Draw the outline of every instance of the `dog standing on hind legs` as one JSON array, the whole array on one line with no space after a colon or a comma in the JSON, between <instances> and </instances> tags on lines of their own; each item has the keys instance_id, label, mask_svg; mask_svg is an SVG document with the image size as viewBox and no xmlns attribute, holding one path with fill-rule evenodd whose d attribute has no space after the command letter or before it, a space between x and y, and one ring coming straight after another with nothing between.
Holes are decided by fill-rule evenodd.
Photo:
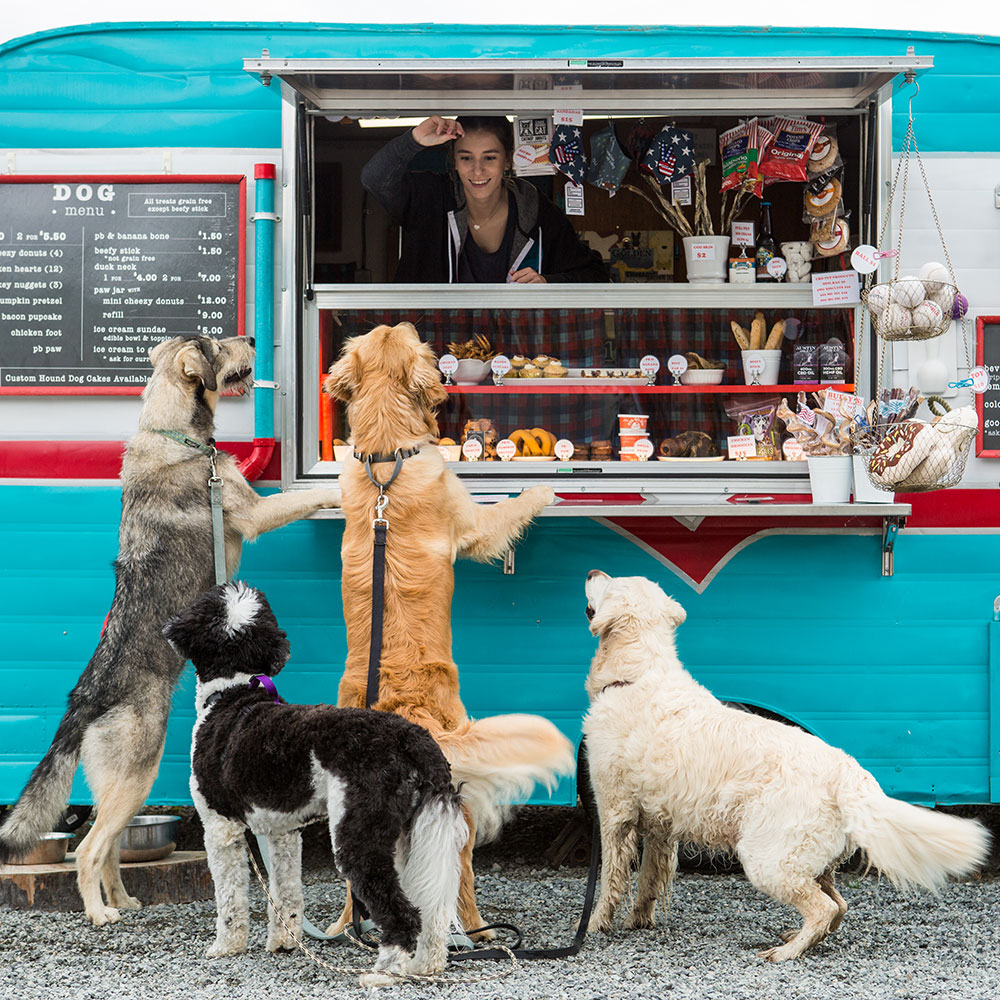
<instances>
[{"instance_id":1,"label":"dog standing on hind legs","mask_svg":"<svg viewBox=\"0 0 1000 1000\"><path fill-rule=\"evenodd\" d=\"M119 911L142 905L125 891L119 872L118 846L121 832L149 795L162 755L172 693L185 663L159 632L163 621L214 584L213 541L208 485L215 410L221 392L246 393L252 382L253 347L246 338L177 337L160 343L150 352L153 372L143 392L138 432L128 442L121 469L122 509L112 605L95 652L69 696L69 704L50 746L0 830L0 864L25 853L57 820L69 794L76 767L81 762L97 808L97 817L77 852L78 885L88 917L97 927L119 919ZM248 485L231 456L221 451L215 457L216 471L222 482L227 573L236 571L243 542L323 508L339 506L339 491L318 489L261 497Z\"/></svg>"},{"instance_id":2,"label":"dog standing on hind legs","mask_svg":"<svg viewBox=\"0 0 1000 1000\"><path fill-rule=\"evenodd\" d=\"M448 399L430 346L422 342L411 323L391 327L384 325L348 340L324 383L325 392L346 404L354 453L372 457L371 473L384 482L393 474L395 449L408 454L387 493L389 529L385 555L384 624L377 709L397 714L428 729L450 764L471 832L463 853L459 910L464 928L471 931L484 923L476 906L472 862L473 844L491 839L501 830L506 804L530 793L536 783L552 786L558 775L573 773L573 746L550 721L536 715L514 714L470 720L460 699L458 669L452 658L451 606L454 588L454 561L459 555L485 562L501 557L554 497L549 486L537 486L492 505L477 504L457 476L447 468L431 439L438 437L436 409ZM373 513L379 492L359 460L346 461L341 475L345 528L342 549L342 587L348 654L337 698L340 706L365 707L371 629ZM350 896L343 915L326 933L337 934L351 921Z\"/></svg>"}]
</instances>

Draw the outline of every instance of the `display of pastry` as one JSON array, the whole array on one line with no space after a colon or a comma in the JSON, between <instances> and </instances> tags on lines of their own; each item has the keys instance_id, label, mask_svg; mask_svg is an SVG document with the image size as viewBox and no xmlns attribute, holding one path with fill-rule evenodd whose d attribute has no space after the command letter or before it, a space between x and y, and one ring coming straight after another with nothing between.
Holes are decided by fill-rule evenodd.
<instances>
[{"instance_id":1,"label":"display of pastry","mask_svg":"<svg viewBox=\"0 0 1000 1000\"><path fill-rule=\"evenodd\" d=\"M560 364L556 361L551 361L543 368L543 377L548 378L563 378L568 376L568 369Z\"/></svg>"},{"instance_id":2,"label":"display of pastry","mask_svg":"<svg viewBox=\"0 0 1000 1000\"><path fill-rule=\"evenodd\" d=\"M684 356L687 360L689 369L700 370L714 370L726 368L726 362L711 360L703 357L695 352L685 352Z\"/></svg>"},{"instance_id":3,"label":"display of pastry","mask_svg":"<svg viewBox=\"0 0 1000 1000\"><path fill-rule=\"evenodd\" d=\"M543 369L532 362L527 362L519 371L517 377L520 378L538 378L543 377Z\"/></svg>"},{"instance_id":4,"label":"display of pastry","mask_svg":"<svg viewBox=\"0 0 1000 1000\"><path fill-rule=\"evenodd\" d=\"M543 428L536 427L529 429L519 429L510 433L509 438L516 446L520 457L540 457L553 455L557 437L551 432Z\"/></svg>"},{"instance_id":5,"label":"display of pastry","mask_svg":"<svg viewBox=\"0 0 1000 1000\"><path fill-rule=\"evenodd\" d=\"M459 443L464 444L471 432L482 432L484 441L484 453L481 460L497 461L496 445L499 439L499 435L492 421L485 419L468 419L464 426L462 435Z\"/></svg>"},{"instance_id":6,"label":"display of pastry","mask_svg":"<svg viewBox=\"0 0 1000 1000\"><path fill-rule=\"evenodd\" d=\"M573 450L572 461L585 461L590 460L590 445L586 442L573 442Z\"/></svg>"},{"instance_id":7,"label":"display of pastry","mask_svg":"<svg viewBox=\"0 0 1000 1000\"><path fill-rule=\"evenodd\" d=\"M612 445L611 440L598 440L590 442L590 457L592 461L611 461Z\"/></svg>"}]
</instances>

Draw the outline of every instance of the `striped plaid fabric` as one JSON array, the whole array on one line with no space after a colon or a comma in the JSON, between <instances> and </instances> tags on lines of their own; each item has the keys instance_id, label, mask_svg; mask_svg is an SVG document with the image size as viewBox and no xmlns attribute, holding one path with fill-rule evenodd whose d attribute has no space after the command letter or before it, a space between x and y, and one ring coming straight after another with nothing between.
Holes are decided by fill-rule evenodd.
<instances>
[{"instance_id":1,"label":"striped plaid fabric","mask_svg":"<svg viewBox=\"0 0 1000 1000\"><path fill-rule=\"evenodd\" d=\"M342 337L364 333L380 323L411 322L439 356L447 351L448 343L463 343L482 333L498 353L531 357L541 354L556 358L567 368L637 368L641 357L651 353L661 361L660 386L671 382L665 366L669 355L691 351L727 364L726 382L743 385L741 354L729 327L732 318L748 328L753 315L715 309L653 309L441 310L416 313L360 311L342 311L338 315ZM467 419L491 419L502 437L519 428L543 427L560 437L576 442L616 439L618 413L648 413L651 438L656 442L687 429L708 432L721 448L727 435L735 432L734 420L725 411L726 394L636 394L624 387L621 393L556 395L472 393L454 394L440 412L441 432L458 440ZM834 336L850 344L854 320L851 310L824 309L767 315L768 326L776 319L795 317L802 321L800 339L807 343L822 343ZM781 382L792 383L790 349L786 343ZM333 344L333 354L339 353L339 343Z\"/></svg>"}]
</instances>

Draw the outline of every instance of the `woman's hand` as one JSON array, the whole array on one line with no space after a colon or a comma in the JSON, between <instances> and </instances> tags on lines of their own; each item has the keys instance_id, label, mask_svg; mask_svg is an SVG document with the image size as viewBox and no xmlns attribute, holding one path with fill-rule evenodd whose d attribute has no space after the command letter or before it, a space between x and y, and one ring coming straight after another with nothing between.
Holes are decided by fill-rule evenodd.
<instances>
[{"instance_id":1,"label":"woman's hand","mask_svg":"<svg viewBox=\"0 0 1000 1000\"><path fill-rule=\"evenodd\" d=\"M522 283L547 283L545 278L534 269L530 267L524 267L510 274L509 279L511 282Z\"/></svg>"},{"instance_id":2,"label":"woman's hand","mask_svg":"<svg viewBox=\"0 0 1000 1000\"><path fill-rule=\"evenodd\" d=\"M422 146L429 147L443 144L464 135L462 127L456 120L444 118L435 115L426 119L411 130L412 137Z\"/></svg>"}]
</instances>

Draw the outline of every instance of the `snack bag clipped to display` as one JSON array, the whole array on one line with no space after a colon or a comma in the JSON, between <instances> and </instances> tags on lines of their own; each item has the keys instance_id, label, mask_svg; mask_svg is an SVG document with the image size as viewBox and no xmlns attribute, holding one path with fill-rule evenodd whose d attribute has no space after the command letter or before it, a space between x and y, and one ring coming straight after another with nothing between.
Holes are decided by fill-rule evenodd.
<instances>
[{"instance_id":1,"label":"snack bag clipped to display","mask_svg":"<svg viewBox=\"0 0 1000 1000\"><path fill-rule=\"evenodd\" d=\"M773 135L773 141L764 152L759 169L760 175L765 178L765 183L776 181L806 181L810 156L817 139L823 131L824 125L804 119L776 118L763 123Z\"/></svg>"},{"instance_id":2,"label":"snack bag clipped to display","mask_svg":"<svg viewBox=\"0 0 1000 1000\"><path fill-rule=\"evenodd\" d=\"M763 191L763 179L760 175L759 166L762 157L773 139L772 133L762 126L757 118L753 118L720 135L719 140L720 157L722 164L722 177L721 192L741 187L745 184L752 185L753 194L760 197Z\"/></svg>"},{"instance_id":3,"label":"snack bag clipped to display","mask_svg":"<svg viewBox=\"0 0 1000 1000\"><path fill-rule=\"evenodd\" d=\"M816 139L810 152L808 160L807 171L810 178L843 165L843 161L840 157L835 125L824 125L822 131Z\"/></svg>"},{"instance_id":4,"label":"snack bag clipped to display","mask_svg":"<svg viewBox=\"0 0 1000 1000\"><path fill-rule=\"evenodd\" d=\"M823 173L815 175L806 183L803 192L803 210L802 221L810 224L813 241L829 238L833 231L833 226L837 219L847 214L844 207L842 185L843 167L835 167Z\"/></svg>"},{"instance_id":5,"label":"snack bag clipped to display","mask_svg":"<svg viewBox=\"0 0 1000 1000\"><path fill-rule=\"evenodd\" d=\"M783 425L778 417L779 397L770 397L762 399L758 397L745 400L729 400L725 405L726 412L737 424L736 434L745 435L753 434L756 442L756 458L759 460L782 461L781 440Z\"/></svg>"}]
</instances>

